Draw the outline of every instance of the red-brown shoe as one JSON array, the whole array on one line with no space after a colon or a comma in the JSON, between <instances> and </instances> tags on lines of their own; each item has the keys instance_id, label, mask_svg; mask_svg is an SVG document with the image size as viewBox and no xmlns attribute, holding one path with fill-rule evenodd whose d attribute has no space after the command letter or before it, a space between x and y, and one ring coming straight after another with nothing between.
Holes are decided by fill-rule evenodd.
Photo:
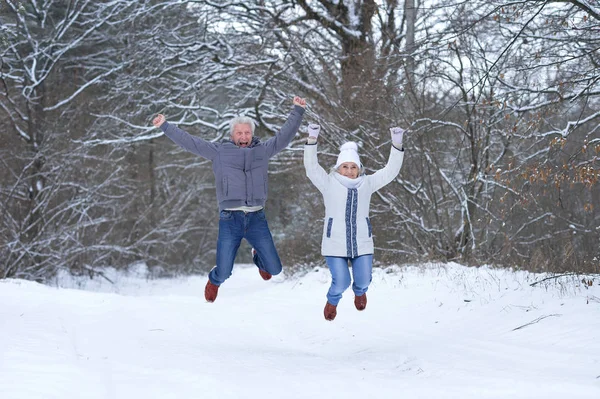
<instances>
[{"instance_id":1,"label":"red-brown shoe","mask_svg":"<svg viewBox=\"0 0 600 399\"><path fill-rule=\"evenodd\" d=\"M361 311L365 309L367 304L367 300L366 293L361 296L355 296L354 303L357 310Z\"/></svg>"},{"instance_id":2,"label":"red-brown shoe","mask_svg":"<svg viewBox=\"0 0 600 399\"><path fill-rule=\"evenodd\" d=\"M266 271L259 269L259 273L263 280L270 280L272 277L272 275Z\"/></svg>"},{"instance_id":3,"label":"red-brown shoe","mask_svg":"<svg viewBox=\"0 0 600 399\"><path fill-rule=\"evenodd\" d=\"M326 320L330 321L334 320L337 314L336 305L333 305L328 302L327 302L325 307L324 310L324 316Z\"/></svg>"},{"instance_id":4,"label":"red-brown shoe","mask_svg":"<svg viewBox=\"0 0 600 399\"><path fill-rule=\"evenodd\" d=\"M207 302L214 302L217 296L218 292L219 286L212 284L209 279L205 287L205 298Z\"/></svg>"},{"instance_id":5,"label":"red-brown shoe","mask_svg":"<svg viewBox=\"0 0 600 399\"><path fill-rule=\"evenodd\" d=\"M268 272L259 268L259 273L262 279L266 281L271 279L272 277L272 275ZM251 248L251 254L253 261L258 268L257 259L257 251L253 248Z\"/></svg>"}]
</instances>

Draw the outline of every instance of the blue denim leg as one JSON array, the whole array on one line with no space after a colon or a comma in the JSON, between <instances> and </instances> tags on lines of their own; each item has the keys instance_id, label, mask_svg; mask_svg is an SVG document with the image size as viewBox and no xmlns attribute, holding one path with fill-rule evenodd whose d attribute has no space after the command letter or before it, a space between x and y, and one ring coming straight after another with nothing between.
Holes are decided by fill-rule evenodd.
<instances>
[{"instance_id":1,"label":"blue denim leg","mask_svg":"<svg viewBox=\"0 0 600 399\"><path fill-rule=\"evenodd\" d=\"M332 278L332 282L327 295L327 299L330 304L337 306L342 297L343 292L350 286L350 273L348 265L348 258L342 257L332 257L328 256L325 257L327 265L331 273Z\"/></svg>"},{"instance_id":2,"label":"blue denim leg","mask_svg":"<svg viewBox=\"0 0 600 399\"><path fill-rule=\"evenodd\" d=\"M244 216L243 212L221 211L220 213L216 260L216 267L212 269L208 276L212 284L221 285L225 280L231 276L233 267L234 261L244 233Z\"/></svg>"},{"instance_id":3,"label":"blue denim leg","mask_svg":"<svg viewBox=\"0 0 600 399\"><path fill-rule=\"evenodd\" d=\"M372 267L373 257L372 253L367 255L363 255L355 258L350 259L352 265L353 283L352 288L356 296L360 296L367 292L369 286L372 280Z\"/></svg>"},{"instance_id":4,"label":"blue denim leg","mask_svg":"<svg viewBox=\"0 0 600 399\"><path fill-rule=\"evenodd\" d=\"M259 268L273 275L279 274L282 270L282 264L272 238L265 215L264 210L253 212L247 214L247 225L245 235L246 239L252 247L256 250L257 254L254 258L254 262Z\"/></svg>"}]
</instances>

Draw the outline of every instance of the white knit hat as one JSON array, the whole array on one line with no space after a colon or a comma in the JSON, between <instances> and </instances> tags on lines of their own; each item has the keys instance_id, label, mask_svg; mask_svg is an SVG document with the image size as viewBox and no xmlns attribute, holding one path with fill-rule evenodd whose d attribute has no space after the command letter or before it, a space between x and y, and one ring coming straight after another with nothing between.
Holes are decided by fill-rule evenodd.
<instances>
[{"instance_id":1,"label":"white knit hat","mask_svg":"<svg viewBox=\"0 0 600 399\"><path fill-rule=\"evenodd\" d=\"M335 166L336 169L342 164L346 162L352 162L356 164L360 168L362 167L357 150L358 150L358 146L355 142L349 141L351 142L347 142L340 147L340 152L337 159Z\"/></svg>"}]
</instances>

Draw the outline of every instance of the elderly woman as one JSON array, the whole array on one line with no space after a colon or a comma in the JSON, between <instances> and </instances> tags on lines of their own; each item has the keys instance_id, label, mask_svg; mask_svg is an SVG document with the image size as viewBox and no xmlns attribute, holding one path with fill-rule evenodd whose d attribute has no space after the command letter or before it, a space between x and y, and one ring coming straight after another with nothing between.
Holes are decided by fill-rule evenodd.
<instances>
[{"instance_id":1,"label":"elderly woman","mask_svg":"<svg viewBox=\"0 0 600 399\"><path fill-rule=\"evenodd\" d=\"M304 150L304 164L308 178L322 194L324 200L325 214L321 250L332 276L332 281L327 296L327 302L324 309L325 320L334 320L337 314L337 306L344 292L351 284L349 262L352 266L353 288L355 296L354 304L357 310L361 311L366 308L367 300L366 293L372 278L372 267L374 247L369 212L371 195L389 183L398 175L403 162L404 150L402 145L404 130L400 128L390 128L393 143L387 165L382 169L371 175L365 175L359 156L357 143L349 142L342 145L334 168L328 173L319 165L317 157L317 140L320 130L320 125L311 124L308 129L309 135Z\"/></svg>"}]
</instances>

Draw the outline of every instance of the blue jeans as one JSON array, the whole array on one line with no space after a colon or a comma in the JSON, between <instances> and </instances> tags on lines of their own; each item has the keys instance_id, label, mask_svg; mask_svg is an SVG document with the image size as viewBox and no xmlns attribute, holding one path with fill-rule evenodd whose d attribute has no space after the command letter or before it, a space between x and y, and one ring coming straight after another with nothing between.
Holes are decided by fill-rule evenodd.
<instances>
[{"instance_id":1,"label":"blue jeans","mask_svg":"<svg viewBox=\"0 0 600 399\"><path fill-rule=\"evenodd\" d=\"M272 275L278 275L282 269L281 261L277 252L265 217L264 210L246 213L242 211L229 211L225 210L220 212L219 228L216 258L216 266L209 274L209 279L213 285L220 285L231 276L236 255L243 238L257 251L258 257L257 267L266 271Z\"/></svg>"},{"instance_id":2,"label":"blue jeans","mask_svg":"<svg viewBox=\"0 0 600 399\"><path fill-rule=\"evenodd\" d=\"M337 306L342 297L343 292L350 286L351 280L348 262L352 263L352 269L353 281L352 288L356 296L361 296L366 293L372 280L372 267L373 255L369 254L353 258L341 257L326 257L326 262L332 276L332 282L327 295L327 299L330 304Z\"/></svg>"}]
</instances>

